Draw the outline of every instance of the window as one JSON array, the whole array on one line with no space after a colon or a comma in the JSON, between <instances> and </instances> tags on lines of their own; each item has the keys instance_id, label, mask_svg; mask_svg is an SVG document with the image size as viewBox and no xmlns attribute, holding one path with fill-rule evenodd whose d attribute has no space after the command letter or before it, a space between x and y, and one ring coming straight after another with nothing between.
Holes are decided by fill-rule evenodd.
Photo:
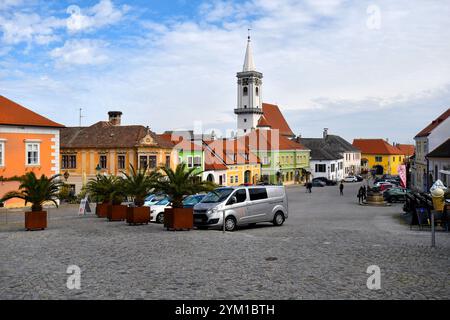
<instances>
[{"instance_id":1,"label":"window","mask_svg":"<svg viewBox=\"0 0 450 320\"><path fill-rule=\"evenodd\" d=\"M266 156L264 156L263 159L263 165L269 165L270 163L270 159Z\"/></svg>"},{"instance_id":2,"label":"window","mask_svg":"<svg viewBox=\"0 0 450 320\"><path fill-rule=\"evenodd\" d=\"M249 88L245 87L243 89L243 95L246 96L248 95L248 89Z\"/></svg>"},{"instance_id":3,"label":"window","mask_svg":"<svg viewBox=\"0 0 450 320\"><path fill-rule=\"evenodd\" d=\"M171 160L170 155L166 155L165 165L166 167L170 167L170 158Z\"/></svg>"},{"instance_id":4,"label":"window","mask_svg":"<svg viewBox=\"0 0 450 320\"><path fill-rule=\"evenodd\" d=\"M106 169L107 167L107 156L105 155L101 155L100 158L100 168L102 169Z\"/></svg>"},{"instance_id":5,"label":"window","mask_svg":"<svg viewBox=\"0 0 450 320\"><path fill-rule=\"evenodd\" d=\"M238 183L239 182L238 175L236 175L235 178L235 183Z\"/></svg>"},{"instance_id":6,"label":"window","mask_svg":"<svg viewBox=\"0 0 450 320\"><path fill-rule=\"evenodd\" d=\"M316 164L315 167L315 172L326 172L326 165L324 164Z\"/></svg>"},{"instance_id":7,"label":"window","mask_svg":"<svg viewBox=\"0 0 450 320\"><path fill-rule=\"evenodd\" d=\"M236 196L237 202L235 203L241 203L246 201L247 197L246 190L244 189L239 189L241 190L237 190L233 195L235 198Z\"/></svg>"},{"instance_id":8,"label":"window","mask_svg":"<svg viewBox=\"0 0 450 320\"><path fill-rule=\"evenodd\" d=\"M4 156L5 150L4 152L5 148L5 144L4 142L0 142L0 167L5 165Z\"/></svg>"},{"instance_id":9,"label":"window","mask_svg":"<svg viewBox=\"0 0 450 320\"><path fill-rule=\"evenodd\" d=\"M397 161L396 160L395 155L393 158L393 162Z\"/></svg>"},{"instance_id":10,"label":"window","mask_svg":"<svg viewBox=\"0 0 450 320\"><path fill-rule=\"evenodd\" d=\"M233 176L230 176L230 183L233 184L234 182Z\"/></svg>"},{"instance_id":11,"label":"window","mask_svg":"<svg viewBox=\"0 0 450 320\"><path fill-rule=\"evenodd\" d=\"M156 155L150 155L149 158L149 168L156 168L157 164L157 159Z\"/></svg>"},{"instance_id":12,"label":"window","mask_svg":"<svg viewBox=\"0 0 450 320\"><path fill-rule=\"evenodd\" d=\"M193 159L193 166L196 167L201 167L201 157L199 156L195 156Z\"/></svg>"},{"instance_id":13,"label":"window","mask_svg":"<svg viewBox=\"0 0 450 320\"><path fill-rule=\"evenodd\" d=\"M140 156L139 159L139 166L140 168L144 168L148 167L148 160L147 156Z\"/></svg>"},{"instance_id":14,"label":"window","mask_svg":"<svg viewBox=\"0 0 450 320\"><path fill-rule=\"evenodd\" d=\"M75 169L76 167L76 155L62 155L62 166L61 164L62 169Z\"/></svg>"},{"instance_id":15,"label":"window","mask_svg":"<svg viewBox=\"0 0 450 320\"><path fill-rule=\"evenodd\" d=\"M125 159L126 159L125 155L118 155L118 169L125 169Z\"/></svg>"},{"instance_id":16,"label":"window","mask_svg":"<svg viewBox=\"0 0 450 320\"><path fill-rule=\"evenodd\" d=\"M382 156L375 156L375 162L382 162Z\"/></svg>"},{"instance_id":17,"label":"window","mask_svg":"<svg viewBox=\"0 0 450 320\"><path fill-rule=\"evenodd\" d=\"M249 190L250 198L251 201L259 200L268 198L266 188L251 188L247 190Z\"/></svg>"},{"instance_id":18,"label":"window","mask_svg":"<svg viewBox=\"0 0 450 320\"><path fill-rule=\"evenodd\" d=\"M256 96L259 96L259 89L257 86L255 89Z\"/></svg>"},{"instance_id":19,"label":"window","mask_svg":"<svg viewBox=\"0 0 450 320\"><path fill-rule=\"evenodd\" d=\"M334 172L335 170L335 164L331 164L331 169L330 167L331 172Z\"/></svg>"},{"instance_id":20,"label":"window","mask_svg":"<svg viewBox=\"0 0 450 320\"><path fill-rule=\"evenodd\" d=\"M192 156L188 156L187 159L188 168L192 168L193 166L193 158Z\"/></svg>"},{"instance_id":21,"label":"window","mask_svg":"<svg viewBox=\"0 0 450 320\"><path fill-rule=\"evenodd\" d=\"M26 146L26 164L29 165L39 165L40 161L39 156L40 148L40 144L38 143L27 143Z\"/></svg>"}]
</instances>

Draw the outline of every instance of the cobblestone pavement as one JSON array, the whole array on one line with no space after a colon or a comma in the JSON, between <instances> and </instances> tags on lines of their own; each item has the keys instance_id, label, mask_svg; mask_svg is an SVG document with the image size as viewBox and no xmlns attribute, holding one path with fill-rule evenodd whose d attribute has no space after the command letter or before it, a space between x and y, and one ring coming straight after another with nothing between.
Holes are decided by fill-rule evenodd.
<instances>
[{"instance_id":1,"label":"cobblestone pavement","mask_svg":"<svg viewBox=\"0 0 450 320\"><path fill-rule=\"evenodd\" d=\"M50 210L49 228L45 231L23 232L22 214L9 212L7 225L5 213L0 218L0 299L261 299L450 299L450 233L438 232L436 240L437 248L430 248L430 232L411 229L399 218L402 212L400 203L389 207L366 207L357 205L356 192L360 183L346 184L343 198L336 187L313 188L312 194L305 193L304 187L288 187L290 216L283 227L274 227L268 224L224 234L217 230L174 232L165 231L161 225L129 226L122 222L111 222L93 217L77 217L77 207L71 206ZM365 284L369 276L366 272L368 265L378 265L381 269L381 290L369 290ZM80 290L67 290L67 267L74 264L82 269Z\"/></svg>"}]
</instances>

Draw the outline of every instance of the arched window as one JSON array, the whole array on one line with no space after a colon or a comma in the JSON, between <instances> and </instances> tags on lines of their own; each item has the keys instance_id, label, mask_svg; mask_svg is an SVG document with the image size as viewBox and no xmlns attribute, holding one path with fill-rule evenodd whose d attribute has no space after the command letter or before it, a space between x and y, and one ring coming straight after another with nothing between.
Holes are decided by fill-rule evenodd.
<instances>
[{"instance_id":1,"label":"arched window","mask_svg":"<svg viewBox=\"0 0 450 320\"><path fill-rule=\"evenodd\" d=\"M256 87L256 96L259 96L259 89L260 88Z\"/></svg>"},{"instance_id":2,"label":"arched window","mask_svg":"<svg viewBox=\"0 0 450 320\"><path fill-rule=\"evenodd\" d=\"M248 89L249 88L245 87L243 89L243 95L246 96L248 95Z\"/></svg>"}]
</instances>

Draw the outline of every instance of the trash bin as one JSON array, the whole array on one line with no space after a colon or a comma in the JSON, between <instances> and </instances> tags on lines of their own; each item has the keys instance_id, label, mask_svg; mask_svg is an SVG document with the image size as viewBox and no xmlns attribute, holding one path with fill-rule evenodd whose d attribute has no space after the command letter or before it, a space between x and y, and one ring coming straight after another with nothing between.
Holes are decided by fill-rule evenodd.
<instances>
[{"instance_id":1,"label":"trash bin","mask_svg":"<svg viewBox=\"0 0 450 320\"><path fill-rule=\"evenodd\" d=\"M440 188L437 188L431 191L433 206L433 207L435 211L443 211L444 207L444 202L445 204L444 197L444 190Z\"/></svg>"}]
</instances>

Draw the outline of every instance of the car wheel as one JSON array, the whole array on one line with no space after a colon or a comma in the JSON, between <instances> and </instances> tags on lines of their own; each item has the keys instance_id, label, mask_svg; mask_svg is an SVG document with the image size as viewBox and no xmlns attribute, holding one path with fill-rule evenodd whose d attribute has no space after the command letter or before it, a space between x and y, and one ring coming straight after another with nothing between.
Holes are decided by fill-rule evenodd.
<instances>
[{"instance_id":1,"label":"car wheel","mask_svg":"<svg viewBox=\"0 0 450 320\"><path fill-rule=\"evenodd\" d=\"M164 223L164 213L159 213L161 214L158 214L156 218L156 222L161 224Z\"/></svg>"},{"instance_id":2,"label":"car wheel","mask_svg":"<svg viewBox=\"0 0 450 320\"><path fill-rule=\"evenodd\" d=\"M274 225L277 226L281 226L284 222L285 221L284 214L281 212L277 212L274 217L273 222Z\"/></svg>"},{"instance_id":3,"label":"car wheel","mask_svg":"<svg viewBox=\"0 0 450 320\"><path fill-rule=\"evenodd\" d=\"M234 231L236 228L236 222L235 218L230 216L225 219L225 227L226 231Z\"/></svg>"}]
</instances>

